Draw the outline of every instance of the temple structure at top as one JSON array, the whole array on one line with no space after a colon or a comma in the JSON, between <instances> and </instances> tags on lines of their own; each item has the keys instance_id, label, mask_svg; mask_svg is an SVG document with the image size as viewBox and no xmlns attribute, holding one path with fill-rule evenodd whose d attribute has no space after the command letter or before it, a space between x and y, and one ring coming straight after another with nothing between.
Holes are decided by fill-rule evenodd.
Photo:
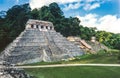
<instances>
[{"instance_id":1,"label":"temple structure at top","mask_svg":"<svg viewBox=\"0 0 120 78\"><path fill-rule=\"evenodd\" d=\"M29 20L26 24L26 29L32 29L30 28L35 29L40 29L38 30L42 31L54 30L54 27L52 23L51 22L38 20L29 19Z\"/></svg>"}]
</instances>

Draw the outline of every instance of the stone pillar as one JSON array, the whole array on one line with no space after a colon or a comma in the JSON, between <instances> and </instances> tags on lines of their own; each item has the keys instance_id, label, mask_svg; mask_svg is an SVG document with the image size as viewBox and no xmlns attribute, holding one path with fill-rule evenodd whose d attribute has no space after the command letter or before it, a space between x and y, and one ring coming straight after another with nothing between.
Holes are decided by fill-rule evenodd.
<instances>
[{"instance_id":1,"label":"stone pillar","mask_svg":"<svg viewBox=\"0 0 120 78\"><path fill-rule=\"evenodd\" d=\"M41 29L41 27L42 26L38 25L38 28Z\"/></svg>"},{"instance_id":2,"label":"stone pillar","mask_svg":"<svg viewBox=\"0 0 120 78\"><path fill-rule=\"evenodd\" d=\"M35 24L33 28L36 28L36 26Z\"/></svg>"},{"instance_id":3,"label":"stone pillar","mask_svg":"<svg viewBox=\"0 0 120 78\"><path fill-rule=\"evenodd\" d=\"M50 30L50 26L48 26L48 30Z\"/></svg>"},{"instance_id":4,"label":"stone pillar","mask_svg":"<svg viewBox=\"0 0 120 78\"><path fill-rule=\"evenodd\" d=\"M46 30L46 26L44 26L44 30Z\"/></svg>"},{"instance_id":5,"label":"stone pillar","mask_svg":"<svg viewBox=\"0 0 120 78\"><path fill-rule=\"evenodd\" d=\"M54 27L52 27L52 30L54 30Z\"/></svg>"},{"instance_id":6,"label":"stone pillar","mask_svg":"<svg viewBox=\"0 0 120 78\"><path fill-rule=\"evenodd\" d=\"M41 30L41 25L39 25L39 29L41 32L42 28Z\"/></svg>"}]
</instances>

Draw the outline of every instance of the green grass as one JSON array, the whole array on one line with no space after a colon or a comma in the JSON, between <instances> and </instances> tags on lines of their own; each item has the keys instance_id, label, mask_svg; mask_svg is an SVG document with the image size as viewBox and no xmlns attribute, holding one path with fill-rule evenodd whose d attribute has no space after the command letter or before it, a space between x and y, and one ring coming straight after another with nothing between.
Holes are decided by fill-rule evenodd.
<instances>
[{"instance_id":1,"label":"green grass","mask_svg":"<svg viewBox=\"0 0 120 78\"><path fill-rule=\"evenodd\" d=\"M35 76L35 78L120 78L120 67L97 67L83 66L80 66L76 67L62 67L48 68L43 68L29 69L25 69L26 72L31 75Z\"/></svg>"}]
</instances>

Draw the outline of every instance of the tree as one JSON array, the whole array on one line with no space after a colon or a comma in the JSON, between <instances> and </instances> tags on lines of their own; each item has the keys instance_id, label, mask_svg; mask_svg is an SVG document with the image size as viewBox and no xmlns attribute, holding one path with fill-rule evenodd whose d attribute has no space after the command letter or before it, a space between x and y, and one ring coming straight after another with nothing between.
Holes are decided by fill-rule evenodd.
<instances>
[{"instance_id":1,"label":"tree","mask_svg":"<svg viewBox=\"0 0 120 78\"><path fill-rule=\"evenodd\" d=\"M114 37L114 44L113 45L115 49L119 49L120 51L120 34L115 34L116 37Z\"/></svg>"},{"instance_id":2,"label":"tree","mask_svg":"<svg viewBox=\"0 0 120 78\"><path fill-rule=\"evenodd\" d=\"M40 19L43 20L47 21L54 22L55 18L54 16L50 11L49 7L45 6L43 6L40 10Z\"/></svg>"},{"instance_id":3,"label":"tree","mask_svg":"<svg viewBox=\"0 0 120 78\"><path fill-rule=\"evenodd\" d=\"M30 13L32 19L39 19L40 18L39 15L39 10L37 9L33 9Z\"/></svg>"},{"instance_id":4,"label":"tree","mask_svg":"<svg viewBox=\"0 0 120 78\"><path fill-rule=\"evenodd\" d=\"M109 40L112 36L112 34L108 32L102 31L98 31L96 34L97 39L98 41L103 43L109 41Z\"/></svg>"},{"instance_id":5,"label":"tree","mask_svg":"<svg viewBox=\"0 0 120 78\"><path fill-rule=\"evenodd\" d=\"M26 22L30 17L30 13L31 9L30 10L29 4L26 4L22 5L16 5L14 6L6 12L6 16L5 17L0 19L0 25L1 23L0 28L0 41L3 41L1 42L0 43L0 47L3 47L7 45L9 43L14 39L24 30ZM2 48L0 48L1 51Z\"/></svg>"},{"instance_id":6,"label":"tree","mask_svg":"<svg viewBox=\"0 0 120 78\"><path fill-rule=\"evenodd\" d=\"M30 13L29 15L31 8L30 10L29 4L25 4L23 5L16 5L12 7L12 8L7 11L6 19L6 23L10 26L11 26L12 30L11 31L13 30L14 32L14 30L18 32L15 32L18 34L14 36L16 36L22 31L24 30L26 22L30 17Z\"/></svg>"},{"instance_id":7,"label":"tree","mask_svg":"<svg viewBox=\"0 0 120 78\"><path fill-rule=\"evenodd\" d=\"M0 30L0 51L7 45L9 41L7 32L3 31L5 30Z\"/></svg>"},{"instance_id":8,"label":"tree","mask_svg":"<svg viewBox=\"0 0 120 78\"><path fill-rule=\"evenodd\" d=\"M60 8L57 3L53 2L55 3L51 3L49 6L50 11L52 14L52 16L53 14L55 18L62 18L63 17L63 13L61 9Z\"/></svg>"},{"instance_id":9,"label":"tree","mask_svg":"<svg viewBox=\"0 0 120 78\"><path fill-rule=\"evenodd\" d=\"M70 17L68 22L69 22L68 28L69 32L69 34L67 34L71 36L75 36L79 35L80 32L79 31L80 27L79 26L80 22L78 18L74 17L75 18L71 17Z\"/></svg>"},{"instance_id":10,"label":"tree","mask_svg":"<svg viewBox=\"0 0 120 78\"><path fill-rule=\"evenodd\" d=\"M97 29L93 28L83 27L81 24L80 26L80 36L82 39L89 40L91 39L91 37L95 36L96 32L95 30Z\"/></svg>"}]
</instances>

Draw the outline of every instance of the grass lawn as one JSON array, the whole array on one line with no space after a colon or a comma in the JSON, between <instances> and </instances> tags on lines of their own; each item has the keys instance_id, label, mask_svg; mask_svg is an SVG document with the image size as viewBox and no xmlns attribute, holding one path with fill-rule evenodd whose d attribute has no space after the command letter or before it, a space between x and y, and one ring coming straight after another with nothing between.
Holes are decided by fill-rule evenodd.
<instances>
[{"instance_id":1,"label":"grass lawn","mask_svg":"<svg viewBox=\"0 0 120 78\"><path fill-rule=\"evenodd\" d=\"M35 78L120 78L120 67L97 67L83 66L80 66L76 67L62 67L48 68L41 68L29 69L25 69L26 72L31 75L35 76Z\"/></svg>"}]
</instances>

